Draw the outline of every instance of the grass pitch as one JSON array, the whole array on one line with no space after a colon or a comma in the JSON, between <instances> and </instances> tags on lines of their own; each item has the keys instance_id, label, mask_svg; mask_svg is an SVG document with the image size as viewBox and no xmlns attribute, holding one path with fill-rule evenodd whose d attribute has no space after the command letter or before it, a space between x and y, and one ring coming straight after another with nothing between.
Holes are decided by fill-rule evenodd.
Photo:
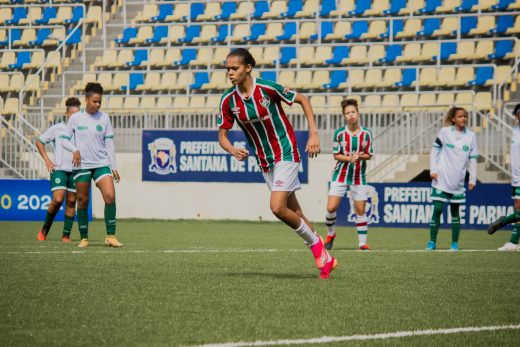
<instances>
[{"instance_id":1,"label":"grass pitch","mask_svg":"<svg viewBox=\"0 0 520 347\"><path fill-rule=\"evenodd\" d=\"M91 345L174 346L245 341L249 342L383 333L416 330L520 324L520 252L491 252L509 239L509 231L490 236L482 231L462 231L461 236L461 252L410 252L406 250L423 250L428 238L428 231L370 228L369 243L376 251L367 253L356 251L357 237L353 228L339 228L332 254L341 262L329 281L320 280L311 255L297 236L281 223L190 221L118 221L118 237L126 246L122 249L109 249L103 246L104 222L96 221L91 224L90 247L84 251L77 248L78 235L75 223L72 244L62 244L60 240L62 224L56 222L46 242L36 242L36 235L41 223L0 223L0 345ZM328 346L359 345L518 345L520 329L332 343ZM439 247L447 250L450 240L449 231L440 231ZM324 226L318 226L324 235Z\"/></svg>"}]
</instances>

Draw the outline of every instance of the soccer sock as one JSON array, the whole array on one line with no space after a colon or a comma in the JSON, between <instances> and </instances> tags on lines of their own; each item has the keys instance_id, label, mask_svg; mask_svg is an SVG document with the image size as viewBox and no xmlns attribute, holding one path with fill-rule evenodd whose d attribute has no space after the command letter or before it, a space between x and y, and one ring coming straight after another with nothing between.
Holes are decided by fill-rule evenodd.
<instances>
[{"instance_id":1,"label":"soccer sock","mask_svg":"<svg viewBox=\"0 0 520 347\"><path fill-rule=\"evenodd\" d=\"M42 231L46 236L48 233L52 225L57 212L52 213L48 212L47 212L44 223L42 227Z\"/></svg>"},{"instance_id":2,"label":"soccer sock","mask_svg":"<svg viewBox=\"0 0 520 347\"><path fill-rule=\"evenodd\" d=\"M115 203L113 204L105 204L104 214L105 218L106 230L107 235L115 235L116 229L116 205Z\"/></svg>"},{"instance_id":3,"label":"soccer sock","mask_svg":"<svg viewBox=\"0 0 520 347\"><path fill-rule=\"evenodd\" d=\"M309 247L319 242L319 238L318 237L310 228L305 222L302 218L301 223L298 229L293 229L297 235L301 237Z\"/></svg>"},{"instance_id":4,"label":"soccer sock","mask_svg":"<svg viewBox=\"0 0 520 347\"><path fill-rule=\"evenodd\" d=\"M437 238L437 236L440 224L440 217L442 214L443 207L443 203L439 201L434 201L433 206L434 204L434 208L430 224L430 241L436 242Z\"/></svg>"},{"instance_id":5,"label":"soccer sock","mask_svg":"<svg viewBox=\"0 0 520 347\"><path fill-rule=\"evenodd\" d=\"M77 210L78 222L78 226L80 234L80 238L83 239L88 239L88 209L84 209L78 208Z\"/></svg>"},{"instance_id":6,"label":"soccer sock","mask_svg":"<svg viewBox=\"0 0 520 347\"><path fill-rule=\"evenodd\" d=\"M459 208L459 204L455 204L453 203L450 205L451 215L452 239L452 242L458 242L460 233L460 223Z\"/></svg>"},{"instance_id":7,"label":"soccer sock","mask_svg":"<svg viewBox=\"0 0 520 347\"><path fill-rule=\"evenodd\" d=\"M516 244L518 244L520 237L520 224L514 224L513 227L513 231L512 233L510 242Z\"/></svg>"},{"instance_id":8,"label":"soccer sock","mask_svg":"<svg viewBox=\"0 0 520 347\"><path fill-rule=\"evenodd\" d=\"M515 223L519 221L520 221L520 210L517 211L516 210L513 214L507 215L509 216L504 217L503 222L504 225Z\"/></svg>"},{"instance_id":9,"label":"soccer sock","mask_svg":"<svg viewBox=\"0 0 520 347\"><path fill-rule=\"evenodd\" d=\"M356 227L358 235L358 241L360 247L365 244L366 244L367 240L367 235L368 229L367 225L368 225L367 219L365 215L359 216L361 215L356 215Z\"/></svg>"},{"instance_id":10,"label":"soccer sock","mask_svg":"<svg viewBox=\"0 0 520 347\"><path fill-rule=\"evenodd\" d=\"M71 237L70 236L73 224L74 218L74 216L65 216L64 223L63 235Z\"/></svg>"},{"instance_id":11,"label":"soccer sock","mask_svg":"<svg viewBox=\"0 0 520 347\"><path fill-rule=\"evenodd\" d=\"M333 236L336 234L335 230L336 216L336 212L330 213L327 210L326 214L325 219L326 217L326 222L327 234L332 237Z\"/></svg>"}]
</instances>

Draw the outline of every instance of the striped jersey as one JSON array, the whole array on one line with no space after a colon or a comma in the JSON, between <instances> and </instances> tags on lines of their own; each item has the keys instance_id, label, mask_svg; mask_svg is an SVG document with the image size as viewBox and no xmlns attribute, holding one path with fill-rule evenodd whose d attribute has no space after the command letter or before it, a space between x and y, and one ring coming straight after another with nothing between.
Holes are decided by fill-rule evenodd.
<instances>
[{"instance_id":1,"label":"striped jersey","mask_svg":"<svg viewBox=\"0 0 520 347\"><path fill-rule=\"evenodd\" d=\"M512 186L516 187L520 187L520 127L516 126L513 130L512 137L512 141L510 147L511 173L512 171Z\"/></svg>"},{"instance_id":2,"label":"striped jersey","mask_svg":"<svg viewBox=\"0 0 520 347\"><path fill-rule=\"evenodd\" d=\"M373 155L373 139L371 131L365 127L360 127L360 131L356 134L352 134L347 127L342 127L335 131L333 143L333 154L341 154L350 156L352 154L356 153ZM367 165L366 160L359 160L358 162L354 163L342 161L337 161L333 174L332 181L352 185L366 185L366 167Z\"/></svg>"},{"instance_id":3,"label":"striped jersey","mask_svg":"<svg viewBox=\"0 0 520 347\"><path fill-rule=\"evenodd\" d=\"M282 107L281 101L291 106L296 97L297 93L271 81L253 78L253 92L249 98L243 97L236 86L229 89L224 93L221 99L218 123L219 128L231 129L236 121L245 134L250 146L254 150L258 164L265 173L274 167L276 163L283 161L300 162L300 155L298 151L295 135L292 127Z\"/></svg>"},{"instance_id":4,"label":"striped jersey","mask_svg":"<svg viewBox=\"0 0 520 347\"><path fill-rule=\"evenodd\" d=\"M73 168L72 159L72 153L64 149L60 143L64 140L61 137L65 131L66 126L64 122L60 122L52 126L43 133L38 139L43 145L47 144L52 143L54 148L54 157L55 169L62 171L72 172Z\"/></svg>"}]
</instances>

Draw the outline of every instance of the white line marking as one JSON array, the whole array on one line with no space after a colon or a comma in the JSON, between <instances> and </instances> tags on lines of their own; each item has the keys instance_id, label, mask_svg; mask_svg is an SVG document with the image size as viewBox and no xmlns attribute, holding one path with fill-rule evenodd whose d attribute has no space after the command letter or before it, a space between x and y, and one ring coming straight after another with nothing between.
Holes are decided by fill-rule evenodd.
<instances>
[{"instance_id":1,"label":"white line marking","mask_svg":"<svg viewBox=\"0 0 520 347\"><path fill-rule=\"evenodd\" d=\"M516 324L514 325L491 326L471 327L458 327L460 328L418 330L414 331L401 331L390 333L384 333L368 335L327 336L317 338L305 339L293 339L264 341L242 342L238 342L218 343L198 345L198 347L235 347L258 346L290 345L297 344L310 344L329 343L351 341L376 340L381 339L397 338L418 336L431 335L439 335L448 334L467 333L487 331L508 330L516 330L520 329L520 324Z\"/></svg>"}]
</instances>

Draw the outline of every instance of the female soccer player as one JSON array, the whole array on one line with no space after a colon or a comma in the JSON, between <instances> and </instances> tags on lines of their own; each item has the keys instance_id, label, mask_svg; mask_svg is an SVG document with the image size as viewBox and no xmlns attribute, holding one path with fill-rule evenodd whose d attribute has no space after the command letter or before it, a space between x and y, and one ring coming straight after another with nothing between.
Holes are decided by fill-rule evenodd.
<instances>
[{"instance_id":1,"label":"female soccer player","mask_svg":"<svg viewBox=\"0 0 520 347\"><path fill-rule=\"evenodd\" d=\"M432 190L431 197L434 208L430 225L430 240L427 245L427 250L435 250L438 231L444 203L450 203L452 234L451 250L457 251L460 229L459 205L466 201L464 183L467 169L470 175L468 187L469 191L475 188L476 182L478 148L475 134L466 127L468 120L468 113L464 108L452 107L447 113L444 119L444 126L439 132L431 150L430 159L430 173L432 180Z\"/></svg>"},{"instance_id":2,"label":"female soccer player","mask_svg":"<svg viewBox=\"0 0 520 347\"><path fill-rule=\"evenodd\" d=\"M256 63L252 55L246 49L238 48L227 55L226 66L230 80L234 86L225 92L220 102L219 129L219 142L222 148L242 162L250 155L246 149L234 147L228 138L228 132L236 121L245 134L250 146L254 149L257 161L263 172L264 178L271 192L270 207L274 215L294 230L310 248L314 256L317 268L321 269L320 277L328 278L337 264L336 260L327 253L321 239L303 213L295 194L301 188L298 176L300 158L293 129L284 112L281 103L282 101L290 105L294 102L301 104L309 125L309 138L306 149L310 158L315 157L321 151L312 108L307 97L283 87L276 83L252 77L251 73Z\"/></svg>"},{"instance_id":3,"label":"female soccer player","mask_svg":"<svg viewBox=\"0 0 520 347\"><path fill-rule=\"evenodd\" d=\"M70 236L74 218L76 205L76 190L74 180L72 173L72 156L70 152L64 150L60 143L64 140L60 137L64 132L66 125L62 122L52 126L41 135L36 142L36 146L46 165L50 173L50 181L53 198L48 208L44 223L37 236L37 240L42 241L46 240L47 235L58 212L66 196L66 206L62 242L70 242ZM68 120L74 113L79 111L80 103L79 99L72 97L67 99L65 103L66 109L66 119ZM54 146L54 162L50 160L46 153L44 145L52 142Z\"/></svg>"},{"instance_id":4,"label":"female soccer player","mask_svg":"<svg viewBox=\"0 0 520 347\"><path fill-rule=\"evenodd\" d=\"M502 247L498 248L499 251L513 251L520 250L520 245L518 245L520 237L520 223L519 225L520 217L520 126L516 126L513 130L512 137L512 141L510 147L511 168L512 182L512 197L514 200L514 208L515 212L513 214L499 218L499 219L491 224L488 230L488 234L492 234L501 228L509 224L514 223L513 230L510 241L504 244ZM514 109L513 114L520 123L520 104L517 104Z\"/></svg>"},{"instance_id":5,"label":"female soccer player","mask_svg":"<svg viewBox=\"0 0 520 347\"><path fill-rule=\"evenodd\" d=\"M371 250L367 243L368 222L365 213L366 203L368 199L366 181L366 161L371 159L373 152L372 134L369 130L360 126L357 100L352 99L343 100L341 105L347 126L336 129L334 136L333 156L337 161L333 174L328 195L326 219L327 235L325 246L327 250L331 250L336 236L335 230L336 212L346 191L350 189L354 205L359 250Z\"/></svg>"},{"instance_id":6,"label":"female soccer player","mask_svg":"<svg viewBox=\"0 0 520 347\"><path fill-rule=\"evenodd\" d=\"M99 83L88 83L85 88L86 104L85 110L76 113L68 120L64 136L67 141L62 142L63 147L72 153L72 162L74 166L74 176L77 192L78 214L78 223L81 239L78 247L83 248L88 247L88 209L90 185L92 179L100 190L105 203L105 208L104 212L107 236L104 241L106 245L112 247L122 247L121 243L115 238L116 222L115 188L113 181L119 182L120 178L116 168L115 150L113 140L114 134L109 117L106 113L99 111L102 99L103 89ZM74 144L70 141L74 135Z\"/></svg>"}]
</instances>

